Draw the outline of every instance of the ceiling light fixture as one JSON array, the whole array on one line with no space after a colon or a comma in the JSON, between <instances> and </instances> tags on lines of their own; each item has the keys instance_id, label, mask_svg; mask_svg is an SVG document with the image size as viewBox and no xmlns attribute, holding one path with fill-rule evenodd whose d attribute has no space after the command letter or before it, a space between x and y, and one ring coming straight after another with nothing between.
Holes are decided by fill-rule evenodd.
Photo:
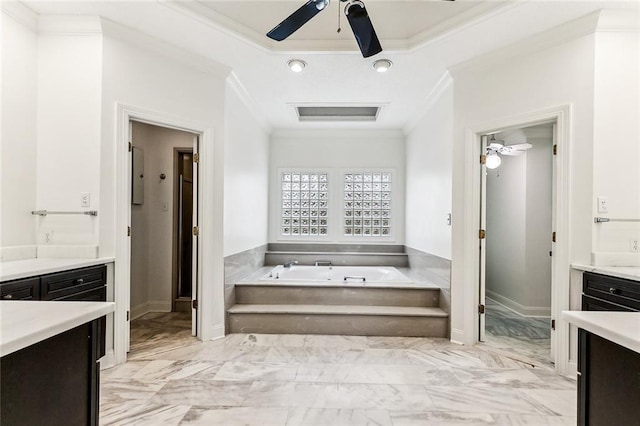
<instances>
[{"instance_id":1,"label":"ceiling light fixture","mask_svg":"<svg viewBox=\"0 0 640 426\"><path fill-rule=\"evenodd\" d=\"M393 64L391 60L385 59L377 59L373 64L373 68L378 72L382 73L386 72L391 68Z\"/></svg>"},{"instance_id":2,"label":"ceiling light fixture","mask_svg":"<svg viewBox=\"0 0 640 426\"><path fill-rule=\"evenodd\" d=\"M492 151L490 151L487 155L485 164L488 169L495 169L500 166L501 162L502 161L500 157L496 152Z\"/></svg>"},{"instance_id":3,"label":"ceiling light fixture","mask_svg":"<svg viewBox=\"0 0 640 426\"><path fill-rule=\"evenodd\" d=\"M292 59L287 62L288 67L295 73L299 73L303 71L307 64L303 60L297 59Z\"/></svg>"}]
</instances>

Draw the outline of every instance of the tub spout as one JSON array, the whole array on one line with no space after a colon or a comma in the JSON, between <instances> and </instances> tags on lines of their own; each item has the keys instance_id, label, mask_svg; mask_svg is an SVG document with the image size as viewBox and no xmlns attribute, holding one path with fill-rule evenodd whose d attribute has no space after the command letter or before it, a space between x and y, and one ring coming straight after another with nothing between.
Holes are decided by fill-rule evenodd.
<instances>
[{"instance_id":1,"label":"tub spout","mask_svg":"<svg viewBox=\"0 0 640 426\"><path fill-rule=\"evenodd\" d=\"M298 261L294 260L293 261L289 261L284 263L283 267L288 269L289 268L293 265L298 264Z\"/></svg>"}]
</instances>

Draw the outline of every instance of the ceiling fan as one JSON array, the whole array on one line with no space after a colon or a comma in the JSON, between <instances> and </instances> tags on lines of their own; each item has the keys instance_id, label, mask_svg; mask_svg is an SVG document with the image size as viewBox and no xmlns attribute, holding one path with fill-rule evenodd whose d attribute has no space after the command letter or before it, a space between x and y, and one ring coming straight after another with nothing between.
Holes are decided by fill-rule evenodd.
<instances>
[{"instance_id":1,"label":"ceiling fan","mask_svg":"<svg viewBox=\"0 0 640 426\"><path fill-rule=\"evenodd\" d=\"M504 145L501 140L496 140L494 135L491 135L491 138L487 147L487 155L494 153L504 155L517 156L522 154L533 146L529 143L523 143L511 145Z\"/></svg>"},{"instance_id":2,"label":"ceiling fan","mask_svg":"<svg viewBox=\"0 0 640 426\"><path fill-rule=\"evenodd\" d=\"M351 27L362 54L366 58L372 56L382 51L382 48L365 6L363 2L359 0L339 0L342 2L348 2L345 8L344 12ZM266 34L268 37L277 41L281 41L287 38L329 5L330 0L310 0L294 12L279 24Z\"/></svg>"},{"instance_id":3,"label":"ceiling fan","mask_svg":"<svg viewBox=\"0 0 640 426\"><path fill-rule=\"evenodd\" d=\"M486 148L486 166L490 169L496 169L501 163L501 159L498 154L509 156L517 156L522 154L533 146L529 143L524 143L509 145L504 145L501 140L496 140L494 135L492 135L488 145Z\"/></svg>"}]
</instances>

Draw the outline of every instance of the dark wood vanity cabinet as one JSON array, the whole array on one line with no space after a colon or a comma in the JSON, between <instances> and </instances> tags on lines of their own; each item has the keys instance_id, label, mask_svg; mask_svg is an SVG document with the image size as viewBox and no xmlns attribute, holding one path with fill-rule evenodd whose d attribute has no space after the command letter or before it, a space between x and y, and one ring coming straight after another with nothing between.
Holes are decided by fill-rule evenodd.
<instances>
[{"instance_id":1,"label":"dark wood vanity cabinet","mask_svg":"<svg viewBox=\"0 0 640 426\"><path fill-rule=\"evenodd\" d=\"M104 346L100 325L102 317L2 357L0 364L0 401L0 421L3 426L45 425L50 426L88 425L97 426L99 419L99 360L101 350Z\"/></svg>"},{"instance_id":2,"label":"dark wood vanity cabinet","mask_svg":"<svg viewBox=\"0 0 640 426\"><path fill-rule=\"evenodd\" d=\"M0 283L0 299L5 300L37 300L82 301L106 301L106 265L100 265L55 273Z\"/></svg>"},{"instance_id":3,"label":"dark wood vanity cabinet","mask_svg":"<svg viewBox=\"0 0 640 426\"><path fill-rule=\"evenodd\" d=\"M578 343L578 424L586 426L631 425L640 425L640 354L587 331L579 328ZM582 311L609 311L636 312L640 311L640 282L622 279L594 273L584 272L583 279ZM637 332L640 333L640 319Z\"/></svg>"}]
</instances>

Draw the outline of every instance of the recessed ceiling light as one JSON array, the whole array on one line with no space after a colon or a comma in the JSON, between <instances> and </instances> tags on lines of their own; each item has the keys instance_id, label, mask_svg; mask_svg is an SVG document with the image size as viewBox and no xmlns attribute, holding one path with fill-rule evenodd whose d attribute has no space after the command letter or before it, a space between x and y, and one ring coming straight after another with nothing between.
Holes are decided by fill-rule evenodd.
<instances>
[{"instance_id":1,"label":"recessed ceiling light","mask_svg":"<svg viewBox=\"0 0 640 426\"><path fill-rule=\"evenodd\" d=\"M306 67L307 63L302 60L298 59L292 59L287 62L288 67L294 72L298 73L302 71Z\"/></svg>"},{"instance_id":2,"label":"recessed ceiling light","mask_svg":"<svg viewBox=\"0 0 640 426\"><path fill-rule=\"evenodd\" d=\"M386 72L391 68L393 64L391 60L385 59L377 59L373 64L373 68L378 72L382 73Z\"/></svg>"}]
</instances>

